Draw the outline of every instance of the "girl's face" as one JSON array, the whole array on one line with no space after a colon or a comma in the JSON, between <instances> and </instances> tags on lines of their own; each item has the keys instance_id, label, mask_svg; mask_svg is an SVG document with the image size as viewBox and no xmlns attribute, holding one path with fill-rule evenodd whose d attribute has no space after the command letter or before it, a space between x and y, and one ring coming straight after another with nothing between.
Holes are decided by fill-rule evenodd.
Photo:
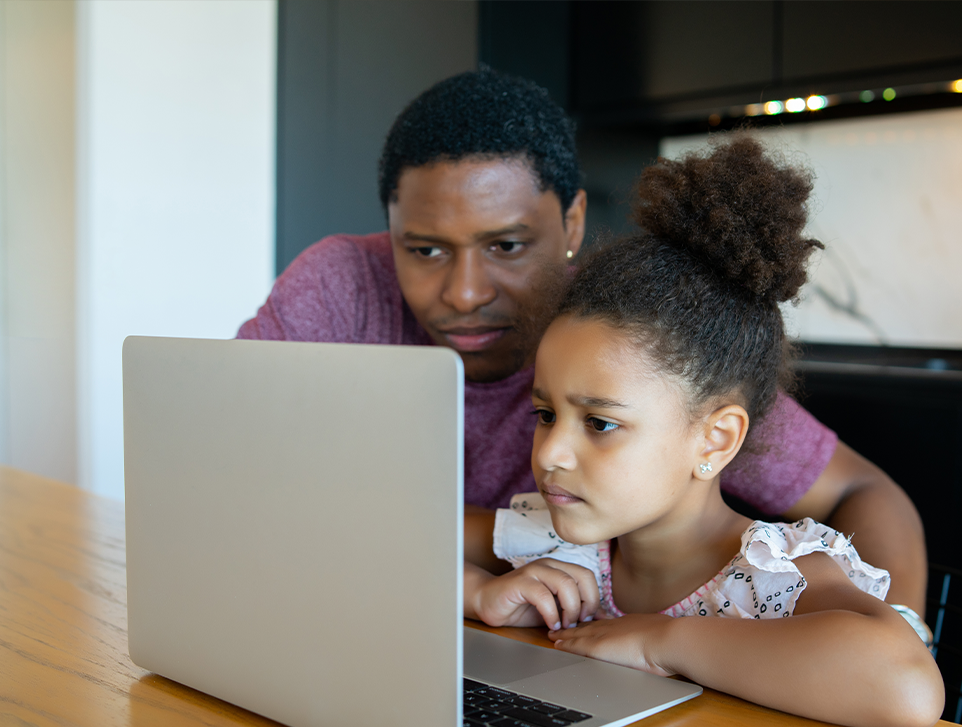
<instances>
[{"instance_id":1,"label":"girl's face","mask_svg":"<svg viewBox=\"0 0 962 727\"><path fill-rule=\"evenodd\" d=\"M644 353L621 332L602 322L565 316L551 323L538 349L532 398L538 418L532 452L532 465L538 488L548 504L557 533L568 542L583 544L608 540L658 522L670 526L693 479L705 442L703 430L691 422L681 385L667 376L658 374L646 361Z\"/></svg>"}]
</instances>

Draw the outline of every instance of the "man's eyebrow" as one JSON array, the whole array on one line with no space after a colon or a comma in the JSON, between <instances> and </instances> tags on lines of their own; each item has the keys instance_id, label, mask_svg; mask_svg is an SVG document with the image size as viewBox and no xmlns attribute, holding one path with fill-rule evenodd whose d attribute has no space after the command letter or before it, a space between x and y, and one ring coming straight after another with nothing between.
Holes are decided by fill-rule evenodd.
<instances>
[{"instance_id":1,"label":"man's eyebrow","mask_svg":"<svg viewBox=\"0 0 962 727\"><path fill-rule=\"evenodd\" d=\"M516 224L493 230L479 232L473 235L474 239L480 241L484 241L501 237L530 231L530 226L524 223ZM406 231L401 235L404 240L415 242L421 242L435 244L445 244L449 242L448 238L441 236L426 234L410 231Z\"/></svg>"},{"instance_id":2,"label":"man's eyebrow","mask_svg":"<svg viewBox=\"0 0 962 727\"><path fill-rule=\"evenodd\" d=\"M524 223L519 223L495 230L480 232L475 235L475 239L484 240L530 231L530 226Z\"/></svg>"},{"instance_id":3,"label":"man's eyebrow","mask_svg":"<svg viewBox=\"0 0 962 727\"><path fill-rule=\"evenodd\" d=\"M425 234L421 234L414 232L407 231L402 234L402 237L406 240L418 242L439 243L445 243L448 241L443 237Z\"/></svg>"}]
</instances>

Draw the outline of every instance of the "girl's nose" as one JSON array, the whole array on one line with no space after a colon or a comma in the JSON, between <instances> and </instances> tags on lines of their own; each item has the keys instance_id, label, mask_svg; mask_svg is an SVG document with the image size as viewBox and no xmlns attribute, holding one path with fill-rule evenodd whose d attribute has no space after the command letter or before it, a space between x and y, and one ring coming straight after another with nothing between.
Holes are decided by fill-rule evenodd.
<instances>
[{"instance_id":1,"label":"girl's nose","mask_svg":"<svg viewBox=\"0 0 962 727\"><path fill-rule=\"evenodd\" d=\"M442 301L462 314L469 314L490 303L497 297L497 291L490 277L490 272L480 251L471 250L456 255L442 294Z\"/></svg>"},{"instance_id":2,"label":"girl's nose","mask_svg":"<svg viewBox=\"0 0 962 727\"><path fill-rule=\"evenodd\" d=\"M570 433L556 422L549 427L539 428L540 437L536 434L533 452L533 462L539 469L549 472L557 470L573 470L576 464L576 458Z\"/></svg>"}]
</instances>

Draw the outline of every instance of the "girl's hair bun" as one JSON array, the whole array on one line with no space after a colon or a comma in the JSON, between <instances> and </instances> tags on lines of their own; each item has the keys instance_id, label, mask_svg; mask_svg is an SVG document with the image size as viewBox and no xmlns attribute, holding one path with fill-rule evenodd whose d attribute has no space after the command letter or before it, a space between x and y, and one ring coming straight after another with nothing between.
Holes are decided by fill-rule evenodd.
<instances>
[{"instance_id":1,"label":"girl's hair bun","mask_svg":"<svg viewBox=\"0 0 962 727\"><path fill-rule=\"evenodd\" d=\"M734 132L707 153L691 153L676 161L660 158L656 164L644 170L636 187L637 198L633 216L634 222L654 237L685 250L702 261L734 288L768 304L795 299L806 279L806 263L813 249L824 247L819 241L800 236L807 219L806 203L813 186L811 173L777 164L747 132Z\"/></svg>"}]
</instances>

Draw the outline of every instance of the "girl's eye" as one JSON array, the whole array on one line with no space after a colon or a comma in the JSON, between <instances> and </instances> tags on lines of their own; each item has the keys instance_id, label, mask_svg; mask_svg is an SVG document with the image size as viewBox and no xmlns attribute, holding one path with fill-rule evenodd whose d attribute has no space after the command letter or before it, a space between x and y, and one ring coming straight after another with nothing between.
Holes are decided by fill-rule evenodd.
<instances>
[{"instance_id":1,"label":"girl's eye","mask_svg":"<svg viewBox=\"0 0 962 727\"><path fill-rule=\"evenodd\" d=\"M549 424L554 423L555 419L555 414L550 411L542 409L537 409L532 412L537 416L537 417L540 424Z\"/></svg>"},{"instance_id":2,"label":"girl's eye","mask_svg":"<svg viewBox=\"0 0 962 727\"><path fill-rule=\"evenodd\" d=\"M594 430L600 432L606 432L615 430L620 426L614 423L593 417L588 418L588 423L592 428Z\"/></svg>"}]
</instances>

